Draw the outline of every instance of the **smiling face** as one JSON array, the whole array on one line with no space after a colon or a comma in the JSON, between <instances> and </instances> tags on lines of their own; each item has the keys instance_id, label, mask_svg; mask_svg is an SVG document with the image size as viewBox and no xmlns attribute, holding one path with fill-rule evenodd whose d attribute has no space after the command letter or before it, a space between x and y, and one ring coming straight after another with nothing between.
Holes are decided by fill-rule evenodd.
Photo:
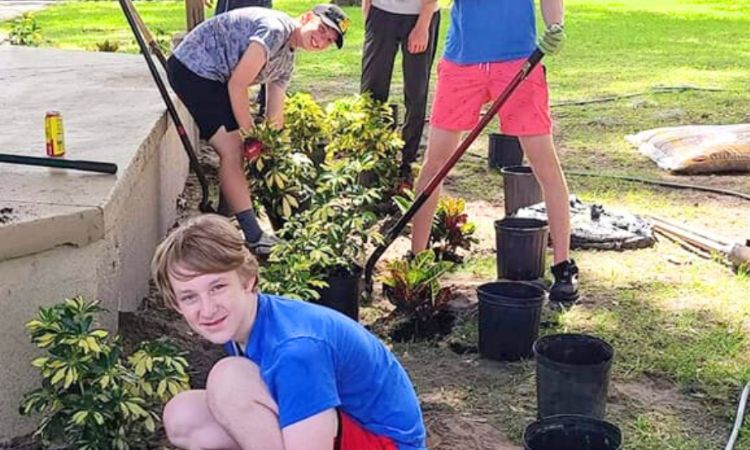
<instances>
[{"instance_id":1,"label":"smiling face","mask_svg":"<svg viewBox=\"0 0 750 450\"><path fill-rule=\"evenodd\" d=\"M303 23L300 31L301 39L301 47L308 51L320 51L324 50L337 41L338 34L334 29L324 24L319 17L309 12L303 19Z\"/></svg>"},{"instance_id":2,"label":"smiling face","mask_svg":"<svg viewBox=\"0 0 750 450\"><path fill-rule=\"evenodd\" d=\"M223 344L231 340L245 343L256 314L257 295L253 288L256 281L254 277L246 280L235 270L219 273L199 274L194 276L178 267L175 273L170 274L170 281L173 289L176 309L184 318L192 329L206 339L216 344Z\"/></svg>"}]
</instances>

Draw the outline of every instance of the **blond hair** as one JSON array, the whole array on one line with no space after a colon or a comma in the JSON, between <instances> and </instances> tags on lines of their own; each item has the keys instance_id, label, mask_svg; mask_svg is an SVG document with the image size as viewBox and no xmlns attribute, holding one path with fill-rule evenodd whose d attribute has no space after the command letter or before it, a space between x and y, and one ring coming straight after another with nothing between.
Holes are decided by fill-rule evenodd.
<instances>
[{"instance_id":1,"label":"blond hair","mask_svg":"<svg viewBox=\"0 0 750 450\"><path fill-rule=\"evenodd\" d=\"M245 240L241 232L230 223L228 219L214 214L207 214L192 218L174 230L158 245L151 264L152 276L167 305L177 309L177 305L172 284L170 279L186 280L199 275L237 270L242 280L245 281L258 276L258 262L245 246Z\"/></svg>"}]
</instances>

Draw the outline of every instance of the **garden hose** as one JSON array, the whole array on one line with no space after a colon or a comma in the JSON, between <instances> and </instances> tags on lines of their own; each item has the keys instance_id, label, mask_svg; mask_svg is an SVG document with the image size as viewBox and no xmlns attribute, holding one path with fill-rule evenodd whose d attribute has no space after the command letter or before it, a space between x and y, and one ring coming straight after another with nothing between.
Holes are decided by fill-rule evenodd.
<instances>
[{"instance_id":1,"label":"garden hose","mask_svg":"<svg viewBox=\"0 0 750 450\"><path fill-rule=\"evenodd\" d=\"M739 435L739 432L743 422L745 410L746 408L748 397L750 394L750 381L745 386L741 394L735 421L733 429L728 442L724 450L733 450L736 441Z\"/></svg>"},{"instance_id":2,"label":"garden hose","mask_svg":"<svg viewBox=\"0 0 750 450\"><path fill-rule=\"evenodd\" d=\"M741 192L725 189L686 183L672 182L645 178L629 176L597 173L580 171L565 171L565 175L592 177L609 178L655 185L679 189L688 189L713 193L735 197L750 201L750 195Z\"/></svg>"}]
</instances>

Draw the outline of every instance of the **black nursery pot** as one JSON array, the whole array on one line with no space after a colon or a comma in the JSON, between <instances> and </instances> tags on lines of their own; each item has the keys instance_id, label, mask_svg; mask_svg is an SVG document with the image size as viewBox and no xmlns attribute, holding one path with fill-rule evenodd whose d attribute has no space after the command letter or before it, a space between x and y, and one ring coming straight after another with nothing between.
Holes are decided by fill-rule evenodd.
<instances>
[{"instance_id":1,"label":"black nursery pot","mask_svg":"<svg viewBox=\"0 0 750 450\"><path fill-rule=\"evenodd\" d=\"M478 311L479 321L479 340L478 345L480 354L486 358L499 361L513 361L530 357L532 353L532 346L538 335L542 306L547 293L541 288L529 283L509 281L497 281L484 284L477 288L479 303Z\"/></svg>"},{"instance_id":2,"label":"black nursery pot","mask_svg":"<svg viewBox=\"0 0 750 450\"><path fill-rule=\"evenodd\" d=\"M311 161L316 168L318 168L325 162L327 142L323 142L316 144L313 150L311 155L309 156Z\"/></svg>"},{"instance_id":3,"label":"black nursery pot","mask_svg":"<svg viewBox=\"0 0 750 450\"><path fill-rule=\"evenodd\" d=\"M511 215L519 209L528 206L539 203L543 200L543 194L540 186L530 166L516 165L518 166L509 166L502 169L504 194L504 203L506 215Z\"/></svg>"},{"instance_id":4,"label":"black nursery pot","mask_svg":"<svg viewBox=\"0 0 750 450\"><path fill-rule=\"evenodd\" d=\"M608 422L589 417L573 415L558 415L532 423L526 429L523 436L525 450L622 450L622 433L618 427Z\"/></svg>"},{"instance_id":5,"label":"black nursery pot","mask_svg":"<svg viewBox=\"0 0 750 450\"><path fill-rule=\"evenodd\" d=\"M604 417L611 366L614 354L613 348L606 342L596 337L583 334L556 334L543 337L533 344L536 364L537 408L539 418L563 414L576 414L600 419Z\"/></svg>"},{"instance_id":6,"label":"black nursery pot","mask_svg":"<svg viewBox=\"0 0 750 450\"><path fill-rule=\"evenodd\" d=\"M329 286L318 290L320 297L315 303L323 305L338 311L358 322L359 314L360 278L363 271L361 267L356 267L355 272L345 275L332 276L325 279Z\"/></svg>"},{"instance_id":7,"label":"black nursery pot","mask_svg":"<svg viewBox=\"0 0 750 450\"><path fill-rule=\"evenodd\" d=\"M503 134L493 133L489 135L488 156L488 167L500 169L510 166L520 166L523 161L523 150L517 137Z\"/></svg>"},{"instance_id":8,"label":"black nursery pot","mask_svg":"<svg viewBox=\"0 0 750 450\"><path fill-rule=\"evenodd\" d=\"M546 248L548 240L549 229L546 221L530 218L507 217L494 222L496 234L496 257L498 278L502 279L522 281L531 281L540 279L544 276L546 261Z\"/></svg>"}]
</instances>

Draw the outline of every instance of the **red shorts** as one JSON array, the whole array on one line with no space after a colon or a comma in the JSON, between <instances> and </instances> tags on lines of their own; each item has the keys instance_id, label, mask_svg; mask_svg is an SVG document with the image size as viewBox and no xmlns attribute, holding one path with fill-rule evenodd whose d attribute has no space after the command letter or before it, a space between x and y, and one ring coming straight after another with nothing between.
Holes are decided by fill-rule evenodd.
<instances>
[{"instance_id":1,"label":"red shorts","mask_svg":"<svg viewBox=\"0 0 750 450\"><path fill-rule=\"evenodd\" d=\"M338 410L339 426L339 432L334 445L334 450L397 450L396 444L389 438L377 435L368 431L344 413Z\"/></svg>"},{"instance_id":2,"label":"red shorts","mask_svg":"<svg viewBox=\"0 0 750 450\"><path fill-rule=\"evenodd\" d=\"M430 121L430 125L441 129L453 131L465 131L471 129L477 124L482 106L487 103L494 101L518 72L526 59L465 65L456 64L444 58L438 64L438 76ZM548 135L552 132L547 85L542 65L536 67L509 98L499 113L502 132L509 135L522 136Z\"/></svg>"}]
</instances>

